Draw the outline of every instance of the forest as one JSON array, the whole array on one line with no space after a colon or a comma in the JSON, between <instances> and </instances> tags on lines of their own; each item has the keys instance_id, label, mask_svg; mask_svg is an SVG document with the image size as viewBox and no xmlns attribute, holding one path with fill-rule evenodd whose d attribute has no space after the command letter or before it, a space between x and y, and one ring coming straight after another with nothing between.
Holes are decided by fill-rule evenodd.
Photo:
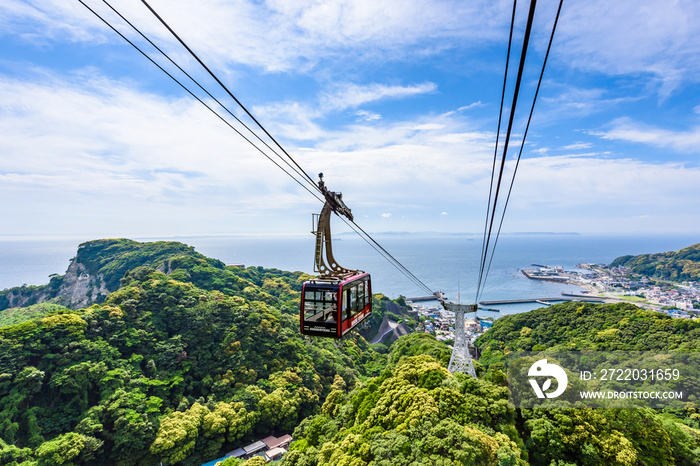
<instances>
[{"instance_id":1,"label":"forest","mask_svg":"<svg viewBox=\"0 0 700 466\"><path fill-rule=\"evenodd\" d=\"M307 275L252 267L245 269L229 267L218 261L198 256L186 248L168 248L176 254L157 258L144 242L131 249L132 241L107 240L82 245L77 256L108 282L113 282L113 273L121 274L116 290L99 303L75 310L50 302L0 311L4 323L11 323L0 328L0 464L174 464L200 464L215 457L223 449L257 436L291 432L301 420L318 410L338 378L353 387L361 378L380 374L388 356L375 351L359 336L344 342L342 348L329 341L304 342L298 332L298 301L300 285ZM150 265L127 269L138 254ZM380 310L387 298L377 295L375 307ZM163 250L163 244L154 244L154 250Z\"/></svg>"},{"instance_id":2,"label":"forest","mask_svg":"<svg viewBox=\"0 0 700 466\"><path fill-rule=\"evenodd\" d=\"M670 252L650 254L645 254L633 256L628 255L619 257L611 263L611 267L621 266L628 267L635 273L649 277L680 282L683 281L700 281L700 244L696 244L674 252Z\"/></svg>"},{"instance_id":3,"label":"forest","mask_svg":"<svg viewBox=\"0 0 700 466\"><path fill-rule=\"evenodd\" d=\"M291 434L295 440L280 465L366 465L696 465L700 460L700 415L694 402L664 412L647 409L515 409L510 402L504 367L508 352L558 349L697 351L700 323L647 312L630 305L564 304L499 319L477 343L481 356L476 364L479 379L447 372L451 349L427 333L412 333L391 344L368 345L372 328L337 343L326 340L305 341L299 333L298 298L306 274L254 267L230 267L178 243L138 243L127 240L100 240L82 244L72 265L93 279L93 289L107 289L108 294L92 293L89 306L66 307L66 276L53 276L55 294L40 291L48 300L0 311L0 465L199 465L265 436ZM380 322L385 315L411 323L402 301L375 294L373 322ZM246 463L229 458L226 466Z\"/></svg>"}]
</instances>

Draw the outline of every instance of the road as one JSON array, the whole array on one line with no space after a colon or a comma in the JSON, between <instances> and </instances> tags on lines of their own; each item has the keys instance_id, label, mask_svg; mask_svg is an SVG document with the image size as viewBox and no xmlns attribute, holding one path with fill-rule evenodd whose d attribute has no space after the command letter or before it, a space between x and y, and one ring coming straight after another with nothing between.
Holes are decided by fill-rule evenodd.
<instances>
[{"instance_id":1,"label":"road","mask_svg":"<svg viewBox=\"0 0 700 466\"><path fill-rule=\"evenodd\" d=\"M398 323L386 320L389 327L390 328L379 334L369 343L371 344L375 344L379 342L389 333L393 332L394 330L398 325Z\"/></svg>"}]
</instances>

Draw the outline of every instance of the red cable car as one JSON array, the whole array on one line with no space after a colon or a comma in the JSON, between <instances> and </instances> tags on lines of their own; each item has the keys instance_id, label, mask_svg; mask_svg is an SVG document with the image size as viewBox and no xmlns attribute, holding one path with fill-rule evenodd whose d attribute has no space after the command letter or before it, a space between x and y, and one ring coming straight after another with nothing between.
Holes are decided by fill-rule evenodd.
<instances>
[{"instance_id":1,"label":"red cable car","mask_svg":"<svg viewBox=\"0 0 700 466\"><path fill-rule=\"evenodd\" d=\"M323 174L319 174L320 181L318 185L326 200L321 213L313 216L313 226L316 230L312 232L316 237L314 272L322 274L318 277L307 281L303 284L300 308L300 329L302 334L312 336L328 337L340 339L353 329L370 315L372 307L372 293L370 275L362 271L347 269L339 266L333 255L330 226L331 213L344 216L353 221L352 213L342 200L342 194L328 191L323 182Z\"/></svg>"},{"instance_id":2,"label":"red cable car","mask_svg":"<svg viewBox=\"0 0 700 466\"><path fill-rule=\"evenodd\" d=\"M301 333L305 335L336 338L340 339L369 316L371 312L372 298L370 275L366 273L361 273L341 279L315 279L305 282L302 289L301 312Z\"/></svg>"}]
</instances>

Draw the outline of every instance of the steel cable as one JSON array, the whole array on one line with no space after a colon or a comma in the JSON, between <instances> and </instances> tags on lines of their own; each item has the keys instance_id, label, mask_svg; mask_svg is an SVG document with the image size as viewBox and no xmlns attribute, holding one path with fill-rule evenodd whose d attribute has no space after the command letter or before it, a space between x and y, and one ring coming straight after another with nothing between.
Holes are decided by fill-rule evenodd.
<instances>
[{"instance_id":1,"label":"steel cable","mask_svg":"<svg viewBox=\"0 0 700 466\"><path fill-rule=\"evenodd\" d=\"M496 246L497 246L506 211L511 195L515 179L523 151L525 141L527 136L534 111L535 106L541 85L545 69L548 59L561 10L564 0L560 0L549 41L533 100L528 119L521 143L513 174L504 206L491 255L488 266L485 273L484 282L487 280L490 270Z\"/></svg>"},{"instance_id":2,"label":"steel cable","mask_svg":"<svg viewBox=\"0 0 700 466\"><path fill-rule=\"evenodd\" d=\"M249 116L274 143L296 166L299 170L295 169L249 127L239 119L224 105L217 99L155 44L105 0L101 0L114 12L201 89L269 149L290 167L298 175L302 176L304 181L311 184L321 194L319 187L286 151L280 144L258 121L184 42L144 0L141 0L149 9L208 72L229 95ZM228 121L165 69L103 17L89 6L82 0L77 0L98 18L190 95L203 105L246 141L297 183L321 202L326 202L317 193L309 189L305 184L279 164L258 145L243 134ZM435 293L421 281L373 238L353 221L349 223L342 218L357 234L411 281L420 288L431 294Z\"/></svg>"}]
</instances>

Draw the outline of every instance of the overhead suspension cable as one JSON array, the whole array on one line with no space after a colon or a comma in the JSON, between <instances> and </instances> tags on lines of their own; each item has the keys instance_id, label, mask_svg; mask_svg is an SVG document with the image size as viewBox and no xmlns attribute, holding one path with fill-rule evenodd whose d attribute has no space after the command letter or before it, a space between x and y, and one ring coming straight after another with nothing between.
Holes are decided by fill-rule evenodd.
<instances>
[{"instance_id":1,"label":"overhead suspension cable","mask_svg":"<svg viewBox=\"0 0 700 466\"><path fill-rule=\"evenodd\" d=\"M148 3L146 0L141 0L142 2L149 10L192 56L210 75L224 90L256 124L298 168L309 181L315 185L314 181L297 163L293 158L267 130L263 126L252 114L235 96L224 84L206 65L199 57L153 8Z\"/></svg>"},{"instance_id":2,"label":"overhead suspension cable","mask_svg":"<svg viewBox=\"0 0 700 466\"><path fill-rule=\"evenodd\" d=\"M153 47L181 72L186 76L205 93L259 141L263 144L270 150L291 169L299 175L303 177L308 178L305 172L299 167L291 164L289 160L284 158L273 148L247 125L242 121L204 87L193 77L178 64L164 51L152 41L137 27L126 18L106 0L101 0L127 24ZM304 180L309 183L317 190L317 187L313 180Z\"/></svg>"},{"instance_id":3,"label":"overhead suspension cable","mask_svg":"<svg viewBox=\"0 0 700 466\"><path fill-rule=\"evenodd\" d=\"M500 191L512 129L527 52L534 16L536 4L536 0L531 0L521 54L518 72L516 79L512 103L510 110L509 121L506 133L499 170L493 202L490 209L490 216L487 216L488 230L485 237L485 246L482 250L480 265L479 278L475 301L478 302L480 294L483 290L485 278L488 274L486 270L486 263L488 255L498 203L498 199ZM495 247L507 206L507 202L503 209L501 219L491 253L491 261ZM509 198L511 192L515 174L514 172L509 191ZM525 136L520 144L524 145ZM540 84L544 68L540 76ZM556 14L558 19L560 9ZM497 140L501 136L497 134ZM531 112L534 108L534 100L533 105ZM489 270L491 262L489 260Z\"/></svg>"},{"instance_id":4,"label":"overhead suspension cable","mask_svg":"<svg viewBox=\"0 0 700 466\"><path fill-rule=\"evenodd\" d=\"M534 15L536 0L531 0L526 28L524 37L519 66L509 117L509 121L504 143L495 192L490 216L487 220L488 225L488 232L486 236L486 246L483 254L481 258L479 280L480 287L477 288L476 299L477 303L483 283L482 278L484 274L486 259L488 256L489 247L498 201L499 193L504 171L509 141L510 139L519 92L524 66L529 38L531 32Z\"/></svg>"},{"instance_id":5,"label":"overhead suspension cable","mask_svg":"<svg viewBox=\"0 0 700 466\"><path fill-rule=\"evenodd\" d=\"M311 190L266 153L251 140L244 135L227 120L223 117L170 73L154 60L98 13L89 6L82 0L77 0L111 29L152 63L190 95L225 123L228 127L234 131L250 144L302 187L319 200L319 201L324 202L322 198L316 193Z\"/></svg>"},{"instance_id":6,"label":"overhead suspension cable","mask_svg":"<svg viewBox=\"0 0 700 466\"><path fill-rule=\"evenodd\" d=\"M383 252L383 248L370 237L365 237L354 224L342 217L340 217L352 230L381 256L391 264L395 268L404 275L419 288L431 295L435 295L435 293L426 285L417 278L405 267L397 260L387 252Z\"/></svg>"},{"instance_id":7,"label":"overhead suspension cable","mask_svg":"<svg viewBox=\"0 0 700 466\"><path fill-rule=\"evenodd\" d=\"M513 5L507 52L506 56L504 76L500 105L498 122L490 183L489 187L489 191L482 243L481 258L486 257L488 219L490 214L496 163L497 159L499 141L505 96L510 58L517 3L517 0L514 0ZM481 285L484 264L481 260L479 271L477 289L477 303L478 301L478 291Z\"/></svg>"},{"instance_id":8,"label":"overhead suspension cable","mask_svg":"<svg viewBox=\"0 0 700 466\"><path fill-rule=\"evenodd\" d=\"M309 176L286 151L281 145L263 126L233 94L186 43L148 3L146 0L140 0L163 25L197 61L245 112L258 126L280 149L302 172L313 184L313 181ZM359 229L369 240L383 252L385 258L389 259L400 270L413 281L426 290L432 293L432 291L404 266L397 260L384 248L352 220L353 225Z\"/></svg>"},{"instance_id":9,"label":"overhead suspension cable","mask_svg":"<svg viewBox=\"0 0 700 466\"><path fill-rule=\"evenodd\" d=\"M227 120L166 70L98 13L81 0L77 0L111 29L164 73L190 95L203 105L263 155L301 186L320 201L325 202L319 195L321 191L318 186L277 141L201 60L150 6L145 0L141 0L148 8L228 94L287 157L297 168L293 167L249 127L238 118L189 74L183 69L163 51L105 0L101 0L114 12L192 81L270 150L289 166L298 175L303 177L301 181L278 163L253 141L244 135ZM435 293L420 280L357 224L353 220L351 224L341 217L359 236L417 286L431 294ZM312 191L306 184L310 184L317 192Z\"/></svg>"},{"instance_id":10,"label":"overhead suspension cable","mask_svg":"<svg viewBox=\"0 0 700 466\"><path fill-rule=\"evenodd\" d=\"M547 49L538 81L532 104L518 154L515 165L508 192L499 224L491 254L484 278L484 282L487 280L496 247L500 234L508 204L511 197L512 190L526 140L535 106L543 78L544 73L553 41L563 2L563 0L560 0L549 41Z\"/></svg>"},{"instance_id":11,"label":"overhead suspension cable","mask_svg":"<svg viewBox=\"0 0 700 466\"><path fill-rule=\"evenodd\" d=\"M434 294L434 292L426 285L421 281L395 258L363 229L353 221L350 222L358 229L376 246L375 251L378 248L385 257L395 264L396 267L417 285L430 294Z\"/></svg>"}]
</instances>

